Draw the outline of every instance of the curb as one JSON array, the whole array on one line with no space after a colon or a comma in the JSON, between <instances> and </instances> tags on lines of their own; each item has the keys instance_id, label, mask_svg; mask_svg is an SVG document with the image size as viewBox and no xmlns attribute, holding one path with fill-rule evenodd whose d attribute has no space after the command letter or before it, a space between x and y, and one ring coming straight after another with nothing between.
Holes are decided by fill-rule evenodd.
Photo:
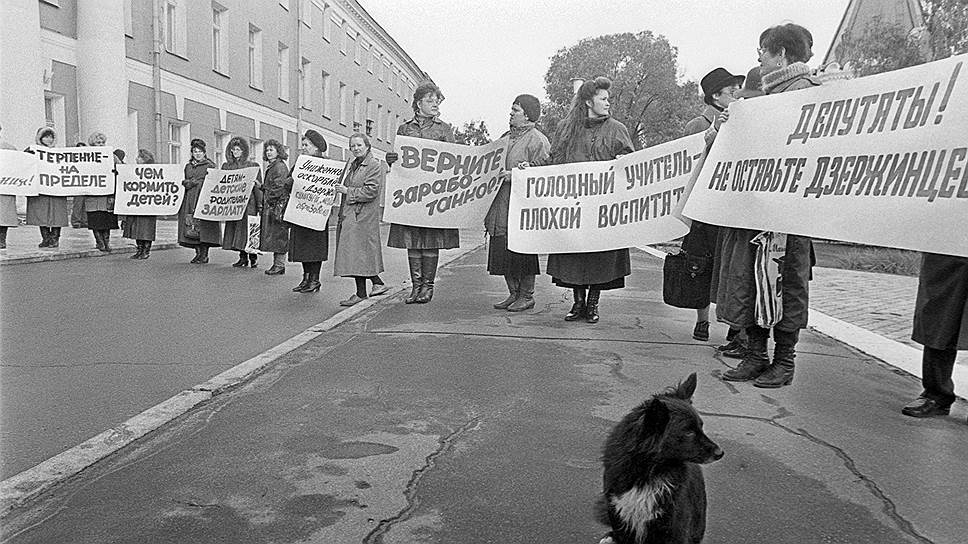
<instances>
[{"instance_id":1,"label":"curb","mask_svg":"<svg viewBox=\"0 0 968 544\"><path fill-rule=\"evenodd\" d=\"M200 405L223 393L246 383L261 374L271 363L385 300L392 301L410 286L409 280L377 299L369 298L353 306L340 311L328 319L190 389L186 389L120 424L97 435L33 467L0 482L0 519L16 508L21 507L103 459L151 433ZM440 258L439 268L445 266L482 246L478 244ZM93 250L95 254L106 255L102 252Z\"/></svg>"},{"instance_id":2,"label":"curb","mask_svg":"<svg viewBox=\"0 0 968 544\"><path fill-rule=\"evenodd\" d=\"M0 266L36 263L40 262L57 261L81 258L96 257L104 257L113 255L133 253L138 249L134 246L123 245L114 248L109 252L103 252L96 249L82 250L72 250L53 253L48 253L37 251L22 257L13 257L5 259L0 259ZM152 251L172 249L180 247L177 242L163 242L152 244Z\"/></svg>"}]
</instances>

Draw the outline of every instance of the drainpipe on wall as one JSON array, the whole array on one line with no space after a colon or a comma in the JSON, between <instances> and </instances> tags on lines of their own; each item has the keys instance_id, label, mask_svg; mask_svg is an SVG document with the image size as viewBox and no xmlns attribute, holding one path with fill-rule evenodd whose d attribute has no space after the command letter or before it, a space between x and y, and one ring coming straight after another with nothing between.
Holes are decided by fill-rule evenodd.
<instances>
[{"instance_id":1,"label":"drainpipe on wall","mask_svg":"<svg viewBox=\"0 0 968 544\"><path fill-rule=\"evenodd\" d=\"M160 163L162 156L161 152L162 148L163 129L161 101L161 56L162 38L161 15L162 11L161 0L152 0L152 29L153 33L152 66L154 109L155 139L154 152Z\"/></svg>"},{"instance_id":2,"label":"drainpipe on wall","mask_svg":"<svg viewBox=\"0 0 968 544\"><path fill-rule=\"evenodd\" d=\"M303 67L301 53L301 20L302 14L300 10L302 1L296 0L294 6L296 30L295 35L295 52L297 71L297 91L293 102L295 106L296 127L297 139L296 143L290 145L290 148L297 148L303 133L301 107L303 78L307 76L303 72Z\"/></svg>"}]
</instances>

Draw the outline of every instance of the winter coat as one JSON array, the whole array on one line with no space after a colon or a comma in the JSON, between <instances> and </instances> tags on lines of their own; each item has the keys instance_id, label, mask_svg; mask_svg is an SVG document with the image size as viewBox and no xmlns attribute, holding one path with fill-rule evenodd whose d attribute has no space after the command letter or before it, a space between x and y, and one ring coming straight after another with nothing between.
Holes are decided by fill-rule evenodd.
<instances>
[{"instance_id":1,"label":"winter coat","mask_svg":"<svg viewBox=\"0 0 968 544\"><path fill-rule=\"evenodd\" d=\"M122 223L122 236L127 239L154 241L156 237L157 216L151 215L137 215L135 216L126 216Z\"/></svg>"},{"instance_id":2,"label":"winter coat","mask_svg":"<svg viewBox=\"0 0 968 544\"><path fill-rule=\"evenodd\" d=\"M599 289L624 287L624 277L631 273L629 249L614 250L579 253L550 253L546 269L555 284L564 287L592 286ZM577 162L613 160L617 155L631 153L634 149L627 128L621 123L609 117L585 120L584 130L579 134L579 142L570 144L565 141L566 119L559 123L551 150L550 164L563 164Z\"/></svg>"},{"instance_id":3,"label":"winter coat","mask_svg":"<svg viewBox=\"0 0 968 544\"><path fill-rule=\"evenodd\" d=\"M290 233L288 257L288 262L317 262L326 261L328 257L329 231L328 224L320 231L299 225L290 224ZM291 192L293 182L292 175L296 162L294 160L294 166L290 169L286 184L286 190Z\"/></svg>"},{"instance_id":4,"label":"winter coat","mask_svg":"<svg viewBox=\"0 0 968 544\"><path fill-rule=\"evenodd\" d=\"M289 176L289 171L285 162L278 158L266 165L263 186L264 204L261 220L261 227L260 250L275 253L287 253L289 243L289 224L283 221L280 213L287 202L289 197L289 191L286 187Z\"/></svg>"},{"instance_id":5,"label":"winter coat","mask_svg":"<svg viewBox=\"0 0 968 544\"><path fill-rule=\"evenodd\" d=\"M925 253L922 257L912 336L913 340L927 347L942 350L968 350L968 258L955 256Z\"/></svg>"},{"instance_id":6,"label":"winter coat","mask_svg":"<svg viewBox=\"0 0 968 544\"><path fill-rule=\"evenodd\" d=\"M728 227L721 227L722 234L720 247L721 255L716 312L718 320L736 328L744 328L756 324L755 313L756 292L754 271L755 249L749 242L761 231ZM808 326L809 282L815 258L811 238L792 234L787 236L787 247L779 269L782 279L782 300L783 316L775 328L782 331L791 332ZM809 75L810 71L804 63L795 63L764 77L764 90L769 94L792 91L813 87L820 83Z\"/></svg>"},{"instance_id":7,"label":"winter coat","mask_svg":"<svg viewBox=\"0 0 968 544\"><path fill-rule=\"evenodd\" d=\"M543 165L548 159L550 151L550 144L547 137L533 126L516 136L513 131L506 132L501 138L508 137L509 141L506 157L505 168L508 173L502 178L502 183L484 219L485 230L493 237L507 236L508 226L508 212L511 188L511 177L510 173L520 162L527 162L533 166Z\"/></svg>"},{"instance_id":8,"label":"winter coat","mask_svg":"<svg viewBox=\"0 0 968 544\"><path fill-rule=\"evenodd\" d=\"M27 224L48 227L63 227L69 225L70 211L68 205L68 197L44 195L27 196L26 218ZM43 127L37 131L36 146L42 146L40 136L49 128ZM29 147L26 152L34 153Z\"/></svg>"},{"instance_id":9,"label":"winter coat","mask_svg":"<svg viewBox=\"0 0 968 544\"><path fill-rule=\"evenodd\" d=\"M222 248L227 250L244 251L248 241L248 216L260 216L263 208L263 192L261 186L262 177L260 171L247 203L245 214L241 219L233 221L226 221L222 241ZM238 160L232 159L222 164L221 169L226 170L240 169L250 167L259 167L257 163L249 161L249 147L247 141L240 137L232 137L226 148L226 157L232 157L230 149L238 145L242 150L242 155Z\"/></svg>"},{"instance_id":10,"label":"winter coat","mask_svg":"<svg viewBox=\"0 0 968 544\"><path fill-rule=\"evenodd\" d=\"M385 170L381 161L367 153L359 163L353 158L346 164L343 184L348 188L348 192L343 196L338 214L334 263L334 276L376 276L384 270L380 237L380 202L378 198L385 181Z\"/></svg>"},{"instance_id":11,"label":"winter coat","mask_svg":"<svg viewBox=\"0 0 968 544\"><path fill-rule=\"evenodd\" d=\"M388 247L414 249L449 249L459 247L459 230L391 224L387 243ZM412 120L406 122L399 126L396 134L407 136L453 143L455 140L453 127L437 118L423 118L415 116Z\"/></svg>"},{"instance_id":12,"label":"winter coat","mask_svg":"<svg viewBox=\"0 0 968 544\"><path fill-rule=\"evenodd\" d=\"M16 195L0 195L0 227L17 227L19 223L19 219L17 215L16 200ZM13 150L17 149L5 141L0 140L0 149Z\"/></svg>"},{"instance_id":13,"label":"winter coat","mask_svg":"<svg viewBox=\"0 0 968 544\"><path fill-rule=\"evenodd\" d=\"M686 136L702 132L706 130L712 125L716 118L720 114L720 110L708 104L700 116L695 117L686 124L684 131L684 136Z\"/></svg>"},{"instance_id":14,"label":"winter coat","mask_svg":"<svg viewBox=\"0 0 968 544\"><path fill-rule=\"evenodd\" d=\"M182 182L186 189L186 193L181 206L178 217L178 242L180 246L193 248L202 247L220 247L222 235L220 222L194 219L193 216L204 180L209 169L217 167L211 160L206 157L200 161L190 160L185 167L185 178ZM195 223L200 234L199 238L186 238L187 224Z\"/></svg>"}]
</instances>

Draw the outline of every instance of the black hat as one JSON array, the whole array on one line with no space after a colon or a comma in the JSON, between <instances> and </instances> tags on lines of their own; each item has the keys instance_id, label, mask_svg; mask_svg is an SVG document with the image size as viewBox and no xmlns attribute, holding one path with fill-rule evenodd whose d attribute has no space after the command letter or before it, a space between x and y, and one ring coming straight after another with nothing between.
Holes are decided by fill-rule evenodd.
<instances>
[{"instance_id":1,"label":"black hat","mask_svg":"<svg viewBox=\"0 0 968 544\"><path fill-rule=\"evenodd\" d=\"M737 76L730 73L724 68L718 67L713 70L703 77L700 84L704 94L704 102L711 106L713 100L712 95L718 93L724 88L733 85L742 85L746 76Z\"/></svg>"},{"instance_id":2,"label":"black hat","mask_svg":"<svg viewBox=\"0 0 968 544\"><path fill-rule=\"evenodd\" d=\"M326 141L322 135L313 129L309 129L304 133L304 138L309 140L316 147L321 154L326 151L328 146Z\"/></svg>"},{"instance_id":3,"label":"black hat","mask_svg":"<svg viewBox=\"0 0 968 544\"><path fill-rule=\"evenodd\" d=\"M528 94L523 94L516 97L512 104L517 104L521 107L528 119L532 122L536 122L540 116L541 112L540 102L538 98Z\"/></svg>"},{"instance_id":4,"label":"black hat","mask_svg":"<svg viewBox=\"0 0 968 544\"><path fill-rule=\"evenodd\" d=\"M206 143L202 139L196 138L190 141L190 149L200 149L204 153L206 150Z\"/></svg>"},{"instance_id":5,"label":"black hat","mask_svg":"<svg viewBox=\"0 0 968 544\"><path fill-rule=\"evenodd\" d=\"M123 162L126 156L126 154L124 150L120 149L114 149L113 154L118 160Z\"/></svg>"}]
</instances>

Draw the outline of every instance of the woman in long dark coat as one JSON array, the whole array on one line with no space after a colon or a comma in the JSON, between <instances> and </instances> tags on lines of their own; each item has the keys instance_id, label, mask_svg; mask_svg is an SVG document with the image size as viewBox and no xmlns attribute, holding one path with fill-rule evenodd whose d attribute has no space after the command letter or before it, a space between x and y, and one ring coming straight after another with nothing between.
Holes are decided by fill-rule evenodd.
<instances>
[{"instance_id":1,"label":"woman in long dark coat","mask_svg":"<svg viewBox=\"0 0 968 544\"><path fill-rule=\"evenodd\" d=\"M241 219L233 221L226 221L222 242L223 249L237 251L239 255L239 260L231 266L257 268L257 255L248 253L244 251L248 241L248 216L260 216L263 208L262 177L260 171L257 180L249 197L244 215ZM245 138L236 136L231 138L226 148L227 162L222 164L221 169L226 170L240 169L250 167L259 167L257 163L249 161L249 146Z\"/></svg>"},{"instance_id":2,"label":"woman in long dark coat","mask_svg":"<svg viewBox=\"0 0 968 544\"><path fill-rule=\"evenodd\" d=\"M43 248L59 248L59 240L61 232L61 228L69 224L68 197L47 195L27 196L26 219L28 225L38 225L42 239L38 247ZM39 129L36 136L36 144L45 147L54 147L56 136L53 129L45 126Z\"/></svg>"},{"instance_id":3,"label":"woman in long dark coat","mask_svg":"<svg viewBox=\"0 0 968 544\"><path fill-rule=\"evenodd\" d=\"M328 226L324 226L321 231L290 223L289 262L301 262L303 269L303 277L301 282L291 290L295 292L314 293L319 291L321 284L319 280L322 261L328 260ZM313 129L307 130L302 139L302 153L316 157L322 157L328 146L323 136ZM292 191L292 179L290 171L290 176L287 181L287 191Z\"/></svg>"},{"instance_id":4,"label":"woman in long dark coat","mask_svg":"<svg viewBox=\"0 0 968 544\"><path fill-rule=\"evenodd\" d=\"M92 231L96 244L97 249L104 252L110 252L110 231L119 229L117 217L114 213L114 194L111 195L89 195L84 197L84 207L87 217L87 227ZM113 153L115 164L124 164L125 152L120 149L115 149ZM92 145L102 145L106 142L103 134L95 133L90 140L97 142L95 136L100 136L100 142ZM113 172L116 180L117 172L116 168Z\"/></svg>"},{"instance_id":5,"label":"woman in long dark coat","mask_svg":"<svg viewBox=\"0 0 968 544\"><path fill-rule=\"evenodd\" d=\"M143 260L149 258L152 243L156 238L156 230L157 216L153 215L132 215L126 217L123 221L122 232L123 238L135 239L137 250L130 258ZM139 149L136 161L139 164L151 164L155 163L155 159L152 153L145 149Z\"/></svg>"},{"instance_id":6,"label":"woman in long dark coat","mask_svg":"<svg viewBox=\"0 0 968 544\"><path fill-rule=\"evenodd\" d=\"M289 159L283 145L275 139L269 139L264 145L264 151L265 171L263 185L264 204L262 212L261 225L260 250L273 253L273 264L264 274L269 275L280 275L285 274L285 263L289 242L289 224L283 221L283 216L289 196L289 191L286 187L289 176L289 170L285 161Z\"/></svg>"},{"instance_id":7,"label":"woman in long dark coat","mask_svg":"<svg viewBox=\"0 0 968 544\"><path fill-rule=\"evenodd\" d=\"M568 116L559 123L551 148L550 164L611 160L620 155L631 153L634 149L627 127L609 116L609 96L610 80L604 77L598 77L582 84L574 98ZM547 271L556 285L573 289L574 304L565 317L566 321L584 320L589 323L597 323L599 319L599 307L600 291L624 288L624 277L631 273L629 250L625 249L579 253L551 253L548 258Z\"/></svg>"},{"instance_id":8,"label":"woman in long dark coat","mask_svg":"<svg viewBox=\"0 0 968 544\"><path fill-rule=\"evenodd\" d=\"M432 299L440 249L450 249L459 247L459 229L435 228L390 224L387 246L407 249L412 287L412 293L405 299L405 303L429 303ZM407 136L454 143L455 139L453 127L439 119L439 105L444 98L439 88L434 83L423 83L415 90L412 103L415 118L400 125L396 134ZM395 154L388 154L388 162L391 163L397 159Z\"/></svg>"},{"instance_id":9,"label":"woman in long dark coat","mask_svg":"<svg viewBox=\"0 0 968 544\"><path fill-rule=\"evenodd\" d=\"M185 167L185 178L182 184L187 189L179 212L178 223L178 242L180 246L194 248L195 256L190 262L194 264L205 264L209 262L209 247L220 247L222 235L220 222L195 219L193 216L204 180L210 168L216 168L215 164L206 156L206 143L200 139L191 139L191 158Z\"/></svg>"}]
</instances>

